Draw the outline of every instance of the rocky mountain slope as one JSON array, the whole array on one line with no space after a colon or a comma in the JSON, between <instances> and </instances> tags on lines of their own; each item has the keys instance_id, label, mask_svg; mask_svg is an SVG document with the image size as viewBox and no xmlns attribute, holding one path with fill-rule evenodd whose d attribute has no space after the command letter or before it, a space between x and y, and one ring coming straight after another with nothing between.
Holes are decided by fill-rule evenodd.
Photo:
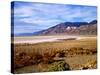
<instances>
[{"instance_id":1,"label":"rocky mountain slope","mask_svg":"<svg viewBox=\"0 0 100 75\"><path fill-rule=\"evenodd\" d=\"M40 31L33 34L40 35L51 35L62 34L75 35L96 35L97 33L97 20L94 20L89 23L87 22L67 22L58 24L45 30Z\"/></svg>"}]
</instances>

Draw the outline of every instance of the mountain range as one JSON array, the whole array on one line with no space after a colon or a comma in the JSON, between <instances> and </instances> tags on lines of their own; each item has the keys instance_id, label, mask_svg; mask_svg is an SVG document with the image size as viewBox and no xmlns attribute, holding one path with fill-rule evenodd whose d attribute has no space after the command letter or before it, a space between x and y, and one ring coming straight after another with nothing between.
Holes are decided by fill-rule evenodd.
<instances>
[{"instance_id":1,"label":"mountain range","mask_svg":"<svg viewBox=\"0 0 100 75\"><path fill-rule=\"evenodd\" d=\"M62 34L75 35L96 35L97 33L97 20L94 20L88 23L89 22L69 22L61 23L47 29L37 32L34 33L34 35L51 35Z\"/></svg>"},{"instance_id":2,"label":"mountain range","mask_svg":"<svg viewBox=\"0 0 100 75\"><path fill-rule=\"evenodd\" d=\"M97 20L94 20L88 23L89 22L67 22L61 23L47 29L40 31L32 33L27 33L17 34L14 36L27 36L40 35L57 35L61 34L68 35L97 35Z\"/></svg>"}]
</instances>

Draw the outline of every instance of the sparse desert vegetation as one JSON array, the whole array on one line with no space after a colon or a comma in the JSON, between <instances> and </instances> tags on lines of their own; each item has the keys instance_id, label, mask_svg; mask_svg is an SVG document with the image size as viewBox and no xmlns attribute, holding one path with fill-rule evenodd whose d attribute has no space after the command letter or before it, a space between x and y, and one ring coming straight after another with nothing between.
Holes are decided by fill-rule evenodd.
<instances>
[{"instance_id":1,"label":"sparse desert vegetation","mask_svg":"<svg viewBox=\"0 0 100 75\"><path fill-rule=\"evenodd\" d=\"M14 63L15 73L38 72L56 71L62 71L73 70L90 69L95 69L97 66L97 56L96 58L97 52L97 40L98 39L94 38L89 37L91 38L78 39L80 40L72 39L66 40L66 39L59 41L50 42L34 43L36 44L24 43L14 44Z\"/></svg>"}]
</instances>

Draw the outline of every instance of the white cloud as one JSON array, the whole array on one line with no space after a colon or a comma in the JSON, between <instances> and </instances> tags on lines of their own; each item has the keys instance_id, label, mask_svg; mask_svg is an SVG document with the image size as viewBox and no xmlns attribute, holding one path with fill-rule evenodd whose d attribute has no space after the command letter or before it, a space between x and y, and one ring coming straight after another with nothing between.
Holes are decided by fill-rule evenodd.
<instances>
[{"instance_id":1,"label":"white cloud","mask_svg":"<svg viewBox=\"0 0 100 75\"><path fill-rule=\"evenodd\" d=\"M53 19L51 19L49 20L50 19L46 20L38 19L34 19L34 20L30 18L26 18L19 20L27 23L37 23L38 24L45 23L45 24L53 22L60 22L62 20Z\"/></svg>"},{"instance_id":2,"label":"white cloud","mask_svg":"<svg viewBox=\"0 0 100 75\"><path fill-rule=\"evenodd\" d=\"M33 11L31 7L29 6L22 6L18 8L14 8L14 14L15 18L18 17L30 17L31 16Z\"/></svg>"}]
</instances>

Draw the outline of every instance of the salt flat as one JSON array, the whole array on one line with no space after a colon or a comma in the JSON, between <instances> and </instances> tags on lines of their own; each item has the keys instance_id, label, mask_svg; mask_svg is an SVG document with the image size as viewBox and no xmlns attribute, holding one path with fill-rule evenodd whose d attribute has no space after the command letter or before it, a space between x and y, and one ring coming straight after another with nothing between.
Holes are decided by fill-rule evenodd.
<instances>
[{"instance_id":1,"label":"salt flat","mask_svg":"<svg viewBox=\"0 0 100 75\"><path fill-rule=\"evenodd\" d=\"M97 38L95 36L67 36L67 35L62 35L62 36L25 36L25 37L14 37L14 43L41 43L41 42L53 42L53 41L61 41L61 39L70 39L70 38L75 38L76 40L80 40L80 39L88 39L89 38L90 39L90 38ZM59 40L60 39L60 40Z\"/></svg>"}]
</instances>

